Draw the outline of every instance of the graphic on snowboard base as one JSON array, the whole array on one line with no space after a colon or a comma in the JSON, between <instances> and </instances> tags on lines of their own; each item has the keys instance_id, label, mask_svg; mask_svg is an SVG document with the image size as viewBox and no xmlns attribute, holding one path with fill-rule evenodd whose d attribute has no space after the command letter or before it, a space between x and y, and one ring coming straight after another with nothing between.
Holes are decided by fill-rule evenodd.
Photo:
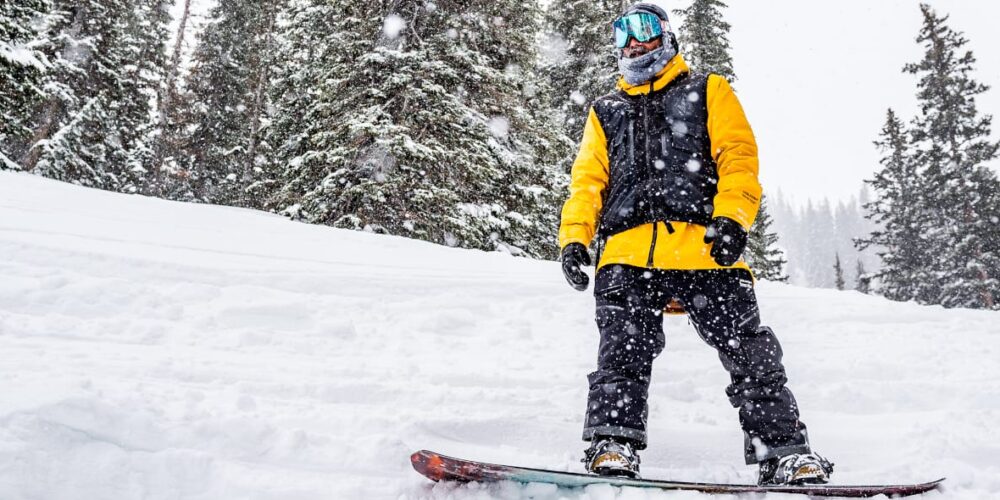
<instances>
[{"instance_id":1,"label":"graphic on snowboard base","mask_svg":"<svg viewBox=\"0 0 1000 500\"><path fill-rule=\"evenodd\" d=\"M514 481L521 483L549 483L562 487L575 488L595 484L609 484L613 486L652 488L664 490L685 490L709 493L789 493L816 496L844 497L901 496L915 495L935 489L945 478L923 484L896 485L813 485L791 486L767 486L685 482L621 478L492 464L453 458L422 449L411 455L411 463L416 471L433 481L482 482Z\"/></svg>"}]
</instances>

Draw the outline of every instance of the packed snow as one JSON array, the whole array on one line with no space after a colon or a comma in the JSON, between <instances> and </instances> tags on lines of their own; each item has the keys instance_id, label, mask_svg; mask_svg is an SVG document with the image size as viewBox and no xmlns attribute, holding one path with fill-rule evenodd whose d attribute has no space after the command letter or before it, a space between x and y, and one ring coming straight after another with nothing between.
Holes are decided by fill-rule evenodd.
<instances>
[{"instance_id":1,"label":"packed snow","mask_svg":"<svg viewBox=\"0 0 1000 500\"><path fill-rule=\"evenodd\" d=\"M572 291L563 280L557 263L446 247L400 238L307 225L249 210L179 203L92 190L24 174L0 173L0 499L24 499L518 499L709 498L701 495L594 486L581 490L514 484L458 486L432 483L411 470L408 455L419 448L485 461L578 471L587 373L594 368L597 340L592 294ZM1000 498L1000 314L925 307L862 295L762 282L757 287L764 319L783 340L787 370L815 448L836 462L835 483L920 482L948 476L945 489L927 498ZM752 483L756 472L743 464L737 416L722 392L728 378L714 355L681 316L666 319L667 349L654 368L648 450L642 456L646 478Z\"/></svg>"}]
</instances>

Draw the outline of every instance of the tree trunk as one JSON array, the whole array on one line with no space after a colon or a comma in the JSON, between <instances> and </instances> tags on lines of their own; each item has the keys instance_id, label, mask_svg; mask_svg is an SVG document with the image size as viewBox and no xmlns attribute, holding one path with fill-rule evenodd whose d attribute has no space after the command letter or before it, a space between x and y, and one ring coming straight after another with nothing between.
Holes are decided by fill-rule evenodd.
<instances>
[{"instance_id":1,"label":"tree trunk","mask_svg":"<svg viewBox=\"0 0 1000 500\"><path fill-rule=\"evenodd\" d=\"M154 157L153 164L150 195L163 196L163 164L167 156L172 152L174 136L171 123L176 114L175 104L177 100L177 80L182 57L183 45L190 15L191 0L184 0L184 6L176 33L176 37L171 56L168 63L165 87L160 99L159 119L161 130Z\"/></svg>"},{"instance_id":2,"label":"tree trunk","mask_svg":"<svg viewBox=\"0 0 1000 500\"><path fill-rule=\"evenodd\" d=\"M260 141L262 117L265 111L264 107L270 76L270 65L273 49L274 28L276 16L274 9L274 2L268 2L269 9L267 13L268 18L264 33L260 33L266 40L257 58L257 80L255 84L251 114L250 131L250 141L243 178L244 185L240 186L241 191L246 188L246 183L251 181L254 176L255 159ZM251 206L259 209L261 204L255 202L249 205L244 201L243 206Z\"/></svg>"}]
</instances>

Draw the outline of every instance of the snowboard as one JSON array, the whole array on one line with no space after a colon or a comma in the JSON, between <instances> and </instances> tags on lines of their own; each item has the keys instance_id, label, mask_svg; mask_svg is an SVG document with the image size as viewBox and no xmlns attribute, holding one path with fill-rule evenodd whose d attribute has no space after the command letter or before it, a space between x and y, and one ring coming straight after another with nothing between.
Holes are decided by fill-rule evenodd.
<instances>
[{"instance_id":1,"label":"snowboard","mask_svg":"<svg viewBox=\"0 0 1000 500\"><path fill-rule=\"evenodd\" d=\"M569 488L577 488L595 484L608 484L613 486L651 488L663 490L683 490L724 494L747 493L788 493L815 496L841 497L906 496L920 494L936 488L944 479L918 484L888 485L827 485L767 486L688 482L622 478L493 464L455 458L424 450L411 454L411 463L416 471L434 481L475 482L486 482L512 481L522 483L546 483Z\"/></svg>"}]
</instances>

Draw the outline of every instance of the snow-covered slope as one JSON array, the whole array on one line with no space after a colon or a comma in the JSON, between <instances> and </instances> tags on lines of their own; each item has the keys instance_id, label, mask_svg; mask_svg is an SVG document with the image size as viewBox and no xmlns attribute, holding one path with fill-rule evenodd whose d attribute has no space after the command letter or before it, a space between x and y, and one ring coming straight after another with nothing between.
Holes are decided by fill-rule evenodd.
<instances>
[{"instance_id":1,"label":"snow-covered slope","mask_svg":"<svg viewBox=\"0 0 1000 500\"><path fill-rule=\"evenodd\" d=\"M176 499L667 498L663 493L595 487L581 491L559 491L543 486L462 487L431 484L410 470L408 454L420 447L482 460L577 470L587 373L593 368L597 337L592 318L593 297L567 288L556 264L449 248L403 239L304 225L253 211L183 204L90 190L22 174L0 172L0 499ZM922 481L948 475L947 491L928 496L975 499L1000 497L1000 314L904 305L862 295L760 283L763 316L784 342L788 372L815 447L837 462L837 483ZM655 365L650 423L651 447L643 456L645 476L689 480L752 482L755 472L741 464L741 433L723 392L727 378L710 348L702 344L683 318L667 319L668 349Z\"/></svg>"}]
</instances>

